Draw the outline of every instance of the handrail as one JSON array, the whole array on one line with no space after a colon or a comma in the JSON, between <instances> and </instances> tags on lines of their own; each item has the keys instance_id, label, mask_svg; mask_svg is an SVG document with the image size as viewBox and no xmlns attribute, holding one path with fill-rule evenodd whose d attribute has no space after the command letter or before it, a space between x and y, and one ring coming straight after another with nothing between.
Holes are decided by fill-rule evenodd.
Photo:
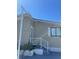
<instances>
[{"instance_id":1,"label":"handrail","mask_svg":"<svg viewBox=\"0 0 79 59\"><path fill-rule=\"evenodd\" d=\"M47 54L48 52L49 45L48 41L42 38L31 38L33 39L37 39L38 42L40 42L41 49L43 47L45 47L47 50ZM45 43L46 41L46 46L47 47L43 46L43 41ZM41 41L39 41L39 40L40 40Z\"/></svg>"},{"instance_id":2,"label":"handrail","mask_svg":"<svg viewBox=\"0 0 79 59\"><path fill-rule=\"evenodd\" d=\"M49 33L47 31L45 34L40 37L43 37Z\"/></svg>"}]
</instances>

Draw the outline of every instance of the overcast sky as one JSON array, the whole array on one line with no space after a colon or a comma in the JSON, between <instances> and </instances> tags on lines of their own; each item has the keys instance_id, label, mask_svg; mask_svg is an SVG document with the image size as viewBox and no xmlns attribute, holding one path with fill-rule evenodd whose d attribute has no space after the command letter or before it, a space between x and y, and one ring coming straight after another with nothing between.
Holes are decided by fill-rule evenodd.
<instances>
[{"instance_id":1,"label":"overcast sky","mask_svg":"<svg viewBox=\"0 0 79 59\"><path fill-rule=\"evenodd\" d=\"M36 18L41 19L52 21L60 22L61 20L61 0L17 0L17 8L18 6L17 10L17 14L21 13L20 12L20 8L19 4L21 4L32 16L32 17Z\"/></svg>"}]
</instances>

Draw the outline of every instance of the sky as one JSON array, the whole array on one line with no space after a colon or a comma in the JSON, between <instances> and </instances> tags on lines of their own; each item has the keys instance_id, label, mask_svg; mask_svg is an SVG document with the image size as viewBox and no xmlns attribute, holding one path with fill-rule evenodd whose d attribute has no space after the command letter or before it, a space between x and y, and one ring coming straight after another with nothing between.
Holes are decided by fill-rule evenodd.
<instances>
[{"instance_id":1,"label":"sky","mask_svg":"<svg viewBox=\"0 0 79 59\"><path fill-rule=\"evenodd\" d=\"M49 20L50 21L61 22L61 0L17 0L17 14L20 14L21 10L20 7L20 3L24 8L25 10L29 12L32 16L33 17L38 19Z\"/></svg>"}]
</instances>

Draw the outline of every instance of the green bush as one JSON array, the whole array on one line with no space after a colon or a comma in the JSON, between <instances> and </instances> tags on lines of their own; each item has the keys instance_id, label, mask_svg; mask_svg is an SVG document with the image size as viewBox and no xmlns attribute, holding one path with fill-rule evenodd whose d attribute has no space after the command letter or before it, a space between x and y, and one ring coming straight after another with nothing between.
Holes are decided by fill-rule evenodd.
<instances>
[{"instance_id":1,"label":"green bush","mask_svg":"<svg viewBox=\"0 0 79 59\"><path fill-rule=\"evenodd\" d=\"M26 44L22 45L24 46L20 46L20 50L32 50L33 49L33 45L30 43Z\"/></svg>"}]
</instances>

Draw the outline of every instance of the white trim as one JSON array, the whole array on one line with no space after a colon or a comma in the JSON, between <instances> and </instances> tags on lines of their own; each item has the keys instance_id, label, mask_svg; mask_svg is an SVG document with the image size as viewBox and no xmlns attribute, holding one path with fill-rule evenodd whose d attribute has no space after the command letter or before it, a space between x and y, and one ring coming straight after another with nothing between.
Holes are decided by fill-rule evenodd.
<instances>
[{"instance_id":1,"label":"white trim","mask_svg":"<svg viewBox=\"0 0 79 59\"><path fill-rule=\"evenodd\" d=\"M39 22L51 24L60 26L61 24L61 22L56 22L52 21L44 20L33 18L31 19L35 22Z\"/></svg>"},{"instance_id":2,"label":"white trim","mask_svg":"<svg viewBox=\"0 0 79 59\"><path fill-rule=\"evenodd\" d=\"M51 51L54 52L61 52L61 48L58 48L52 47L48 49Z\"/></svg>"}]
</instances>

